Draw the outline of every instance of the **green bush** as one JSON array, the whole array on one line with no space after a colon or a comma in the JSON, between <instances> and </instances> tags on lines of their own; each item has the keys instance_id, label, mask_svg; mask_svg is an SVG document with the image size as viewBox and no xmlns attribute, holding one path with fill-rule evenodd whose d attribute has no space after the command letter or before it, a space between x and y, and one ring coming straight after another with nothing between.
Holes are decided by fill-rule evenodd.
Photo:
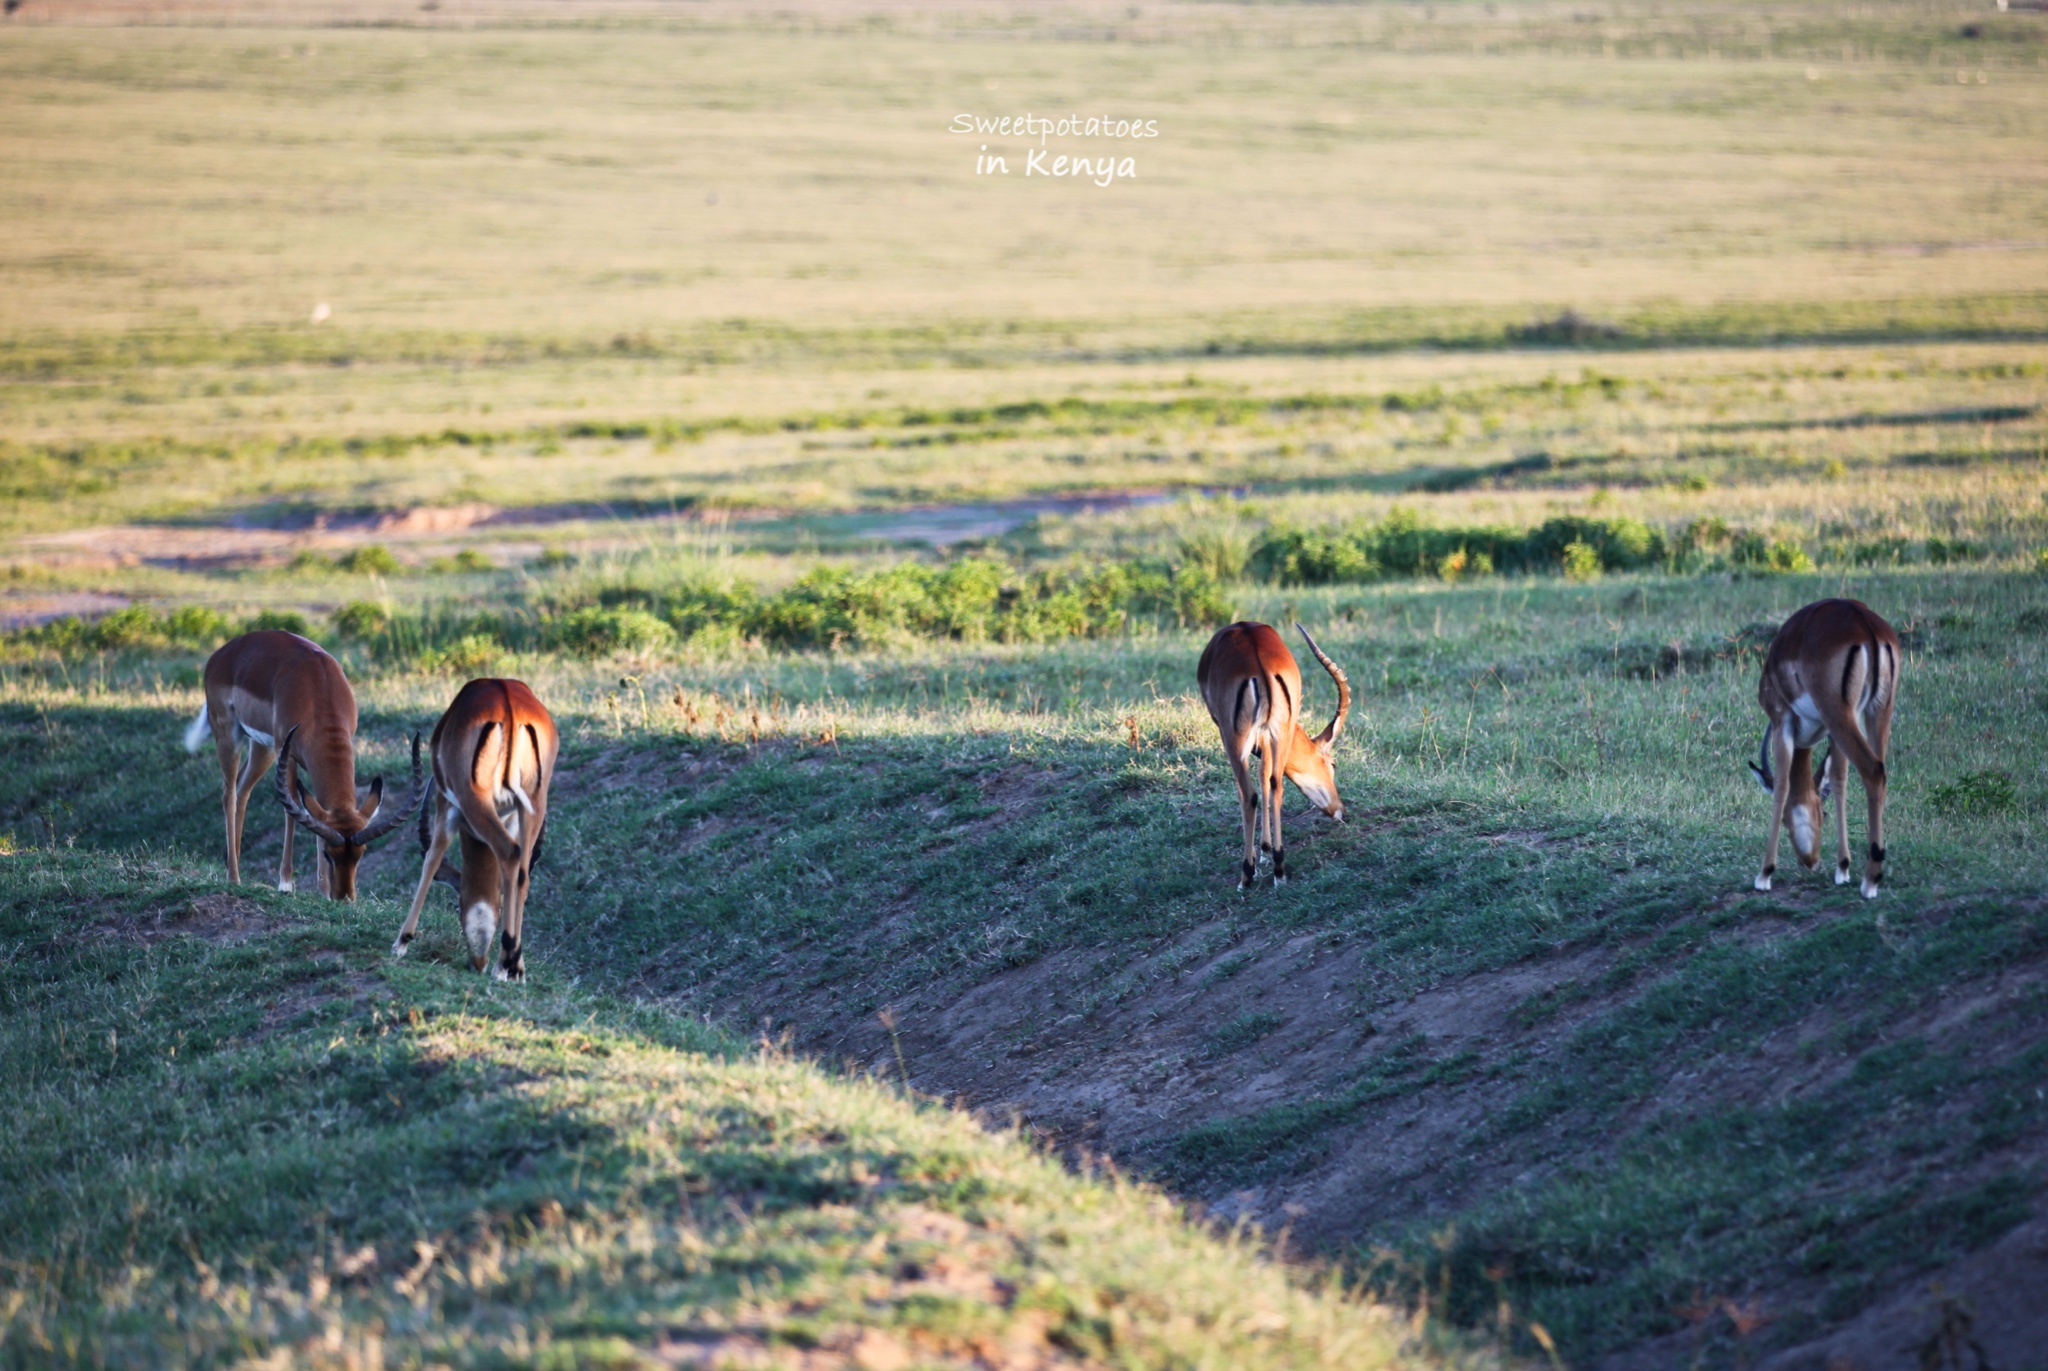
<instances>
[{"instance_id":1,"label":"green bush","mask_svg":"<svg viewBox=\"0 0 2048 1371\"><path fill-rule=\"evenodd\" d=\"M674 629L664 620L642 609L589 606L544 623L544 636L551 646L588 656L600 656L615 651L649 651L670 645L675 636Z\"/></svg>"},{"instance_id":2,"label":"green bush","mask_svg":"<svg viewBox=\"0 0 2048 1371\"><path fill-rule=\"evenodd\" d=\"M1564 516L1527 530L1496 526L1432 528L1411 511L1396 508L1382 521L1317 531L1276 526L1254 549L1250 563L1260 574L1283 585L1362 583L1392 577L1471 574L1486 569L1511 573L1557 573L1564 564L1567 549L1577 544L1590 550L1599 570L1633 570L1662 565L1671 559L1672 549L1663 532L1637 519Z\"/></svg>"},{"instance_id":3,"label":"green bush","mask_svg":"<svg viewBox=\"0 0 2048 1371\"><path fill-rule=\"evenodd\" d=\"M208 648L216 647L231 635L231 628L225 615L209 607L198 605L185 605L171 612L163 621L163 633L175 645Z\"/></svg>"},{"instance_id":4,"label":"green bush","mask_svg":"<svg viewBox=\"0 0 2048 1371\"><path fill-rule=\"evenodd\" d=\"M967 557L939 566L908 562L869 571L821 566L773 595L743 583L688 583L663 587L616 585L570 595L540 606L482 613L445 609L409 614L369 600L349 601L333 612L330 623L336 637L361 644L380 662L449 671L482 671L510 652L546 648L588 656L668 650L680 639L701 648L725 648L748 642L788 649L886 646L926 640L1025 642L1112 635L1141 626L1209 627L1230 621L1233 607L1210 569L1191 563L1117 562L1098 565L1077 564L1023 573L992 557ZM138 606L91 626L73 618L8 636L12 640L65 653L166 642L210 643L227 634L228 624L215 612L192 607L165 621ZM309 632L303 614L272 610L257 615L246 627Z\"/></svg>"},{"instance_id":5,"label":"green bush","mask_svg":"<svg viewBox=\"0 0 2048 1371\"><path fill-rule=\"evenodd\" d=\"M442 648L427 651L419 657L418 664L422 670L472 676L487 674L498 667L505 655L501 645L488 634L474 633L462 637Z\"/></svg>"},{"instance_id":6,"label":"green bush","mask_svg":"<svg viewBox=\"0 0 2048 1371\"><path fill-rule=\"evenodd\" d=\"M1730 560L1740 566L1754 570L1776 573L1804 572L1813 570L1813 564L1807 553L1796 544L1782 540L1773 540L1757 533L1745 533L1735 539L1730 554Z\"/></svg>"},{"instance_id":7,"label":"green bush","mask_svg":"<svg viewBox=\"0 0 2048 1371\"><path fill-rule=\"evenodd\" d=\"M295 611L265 610L257 614L247 622L243 631L279 630L306 636L310 631L310 626L305 616Z\"/></svg>"},{"instance_id":8,"label":"green bush","mask_svg":"<svg viewBox=\"0 0 2048 1371\"><path fill-rule=\"evenodd\" d=\"M1926 540L1927 560L1936 566L1973 561L1983 556L1981 550L1965 540L1931 537Z\"/></svg>"},{"instance_id":9,"label":"green bush","mask_svg":"<svg viewBox=\"0 0 2048 1371\"><path fill-rule=\"evenodd\" d=\"M352 550L334 560L334 567L338 570L351 574L395 575L402 571L402 565L388 549L379 544L369 544Z\"/></svg>"},{"instance_id":10,"label":"green bush","mask_svg":"<svg viewBox=\"0 0 2048 1371\"><path fill-rule=\"evenodd\" d=\"M336 609L331 617L335 632L344 639L361 641L371 639L384 632L390 626L392 615L388 608L378 603L358 600L349 602Z\"/></svg>"},{"instance_id":11,"label":"green bush","mask_svg":"<svg viewBox=\"0 0 2048 1371\"><path fill-rule=\"evenodd\" d=\"M69 615L41 625L20 629L6 635L8 642L51 650L63 656L89 652L175 647L213 649L231 633L226 617L206 606L183 606L166 615L143 605L129 605L93 621Z\"/></svg>"},{"instance_id":12,"label":"green bush","mask_svg":"<svg viewBox=\"0 0 2048 1371\"><path fill-rule=\"evenodd\" d=\"M496 570L495 564L475 549L464 548L451 557L436 558L428 564L428 570L438 574L482 572Z\"/></svg>"},{"instance_id":13,"label":"green bush","mask_svg":"<svg viewBox=\"0 0 2048 1371\"><path fill-rule=\"evenodd\" d=\"M1570 581L1587 581L1598 577L1603 570L1599 551L1588 543L1576 541L1566 545L1562 552L1560 562L1563 575Z\"/></svg>"},{"instance_id":14,"label":"green bush","mask_svg":"<svg viewBox=\"0 0 2048 1371\"><path fill-rule=\"evenodd\" d=\"M158 644L164 639L157 615L145 606L131 605L106 615L94 624L90 633L97 647L115 649Z\"/></svg>"}]
</instances>

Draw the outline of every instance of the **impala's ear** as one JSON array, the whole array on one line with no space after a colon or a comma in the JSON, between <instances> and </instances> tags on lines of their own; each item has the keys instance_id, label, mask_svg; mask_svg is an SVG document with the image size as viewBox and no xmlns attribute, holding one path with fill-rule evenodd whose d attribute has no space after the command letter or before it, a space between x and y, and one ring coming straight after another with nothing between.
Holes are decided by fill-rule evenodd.
<instances>
[{"instance_id":1,"label":"impala's ear","mask_svg":"<svg viewBox=\"0 0 2048 1371\"><path fill-rule=\"evenodd\" d=\"M381 775L371 781L358 801L358 809L365 820L372 818L381 806L383 791L383 781Z\"/></svg>"}]
</instances>

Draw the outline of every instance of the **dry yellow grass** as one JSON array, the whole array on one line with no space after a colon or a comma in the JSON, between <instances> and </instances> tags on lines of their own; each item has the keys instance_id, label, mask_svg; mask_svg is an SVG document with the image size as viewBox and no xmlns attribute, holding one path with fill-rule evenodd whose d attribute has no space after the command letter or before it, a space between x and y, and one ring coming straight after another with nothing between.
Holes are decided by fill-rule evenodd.
<instances>
[{"instance_id":1,"label":"dry yellow grass","mask_svg":"<svg viewBox=\"0 0 2048 1371\"><path fill-rule=\"evenodd\" d=\"M1406 52L1368 17L1220 10L1142 41L1097 41L1103 33L851 23L552 29L17 28L0 54L1 332L304 324L324 301L330 330L606 335L740 318L813 326L1064 320L1135 338L1234 313L1400 305L1610 309L1639 303L1964 296L2048 284L2048 174L2038 154L2048 83L2026 49L1989 54L1984 85L1924 59L1607 58L1576 51ZM1023 143L946 133L956 111L1003 115L1030 109L1156 118L1161 137L1130 145L1138 176L1110 187L1022 176ZM1010 177L974 175L979 142L1010 155ZM1918 12L1886 11L1873 30L1907 42Z\"/></svg>"}]
</instances>

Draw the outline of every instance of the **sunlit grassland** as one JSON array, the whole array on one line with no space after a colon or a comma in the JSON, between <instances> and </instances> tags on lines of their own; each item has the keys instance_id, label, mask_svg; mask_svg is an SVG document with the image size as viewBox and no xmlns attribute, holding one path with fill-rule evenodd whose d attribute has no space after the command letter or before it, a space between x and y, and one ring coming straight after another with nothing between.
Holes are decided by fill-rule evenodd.
<instances>
[{"instance_id":1,"label":"sunlit grassland","mask_svg":"<svg viewBox=\"0 0 2048 1371\"><path fill-rule=\"evenodd\" d=\"M656 1365L690 1352L720 1362L812 1349L869 1364L971 1365L977 1356L1072 1356L1124 1365L1243 1367L1434 1363L1395 1318L1328 1285L1309 1290L1244 1245L1197 1234L1163 1196L1105 1176L1080 1177L964 1116L875 1083L837 1080L768 1046L753 1052L697 1020L587 995L557 972L509 995L450 979L443 968L380 964L393 904L300 908L268 896L223 906L212 875L179 856L14 852L0 877L0 1008L9 1027L0 1056L16 1125L7 1129L0 1352L14 1365L225 1366L273 1356L296 1365Z\"/></svg>"},{"instance_id":2,"label":"sunlit grassland","mask_svg":"<svg viewBox=\"0 0 2048 1371\"><path fill-rule=\"evenodd\" d=\"M818 396L782 394L791 409L635 416L631 403L586 418L517 424L477 409L416 430L367 437L309 422L307 431L227 438L208 430L56 440L27 435L0 443L8 491L0 516L24 531L144 517L197 523L468 503L502 508L607 505L618 515L776 511L805 518L932 503L1134 491L1252 495L1271 511L1317 520L1366 514L1400 500L1445 523L1531 519L1537 511L1595 495L1638 517L1681 521L1705 513L1810 525L1829 511L1946 534L1998 523L1987 510L1944 521L1942 492L1999 489L2007 518L2023 529L2044 451L2043 354L2037 345L1956 345L1312 360L1243 359L991 372L886 373L862 390L844 376ZM653 541L793 550L805 527L658 533ZM478 537L634 543L637 531L586 527L479 532ZM859 525L811 525L812 540L859 542ZM766 384L754 376L749 394L765 405Z\"/></svg>"},{"instance_id":3,"label":"sunlit grassland","mask_svg":"<svg viewBox=\"0 0 2048 1371\"><path fill-rule=\"evenodd\" d=\"M1821 1281L1828 1320L1851 1313L1902 1270L1989 1241L2016 1220L2036 1184L2022 1159L2039 1135L2039 1064L1993 1026L1965 1069L1915 1021L1932 1003L2039 956L2040 827L2048 770L2010 740L2035 720L2048 582L2033 574L1927 570L1818 577L1646 578L1236 591L1243 613L1311 621L1360 691L1339 763L1350 824L1290 816L1296 879L1285 889L1236 894L1229 781L1190 683L1197 633L1048 647L930 646L887 653L506 660L550 700L568 736L530 933L544 989L566 977L697 1012L829 996L856 1014L892 1005L909 1025L1003 968L1078 949L1092 965L1072 1008L1084 1013L1140 988L1123 971L1136 951L1203 929L1315 932L1362 950L1354 1007L1370 1016L1431 985L1567 950L1608 949L1619 958L1570 1054L1484 1063L1522 1102L1472 1133L1467 1149L1524 1156L1544 1180L1420 1225L1357 1235L1428 1256L1427 1234L1455 1216L1468 1243L1449 1251L1463 1299L1489 1289L1479 1268L1509 1259L1514 1304L1588 1352L1668 1328L1689 1291ZM1763 800L1743 766L1763 721L1753 702L1758 634L1808 598L1863 595L1899 625L1910 645L1894 747L1887 893L1871 906L1818 875L1789 874L1768 900L1746 893L1763 840ZM195 697L191 656L32 663L6 668L7 784L0 822L17 846L164 852L202 882L218 826L213 761L174 753ZM1137 1162L1199 1196L1283 1176L1314 1157L1320 1131L1475 1070L1386 1047L1338 1078L1303 1080L1288 1113L1225 1120ZM1668 1115L1655 1102L1673 1053L1705 1077L1749 1070L1759 1038L1791 1025L1840 1085L1770 1108L1697 1099ZM455 679L346 658L365 702L365 769L398 770L401 737L439 710ZM416 872L403 843L366 868L370 902L346 964L373 957ZM448 998L465 986L455 924L439 904L399 985ZM1917 1099L1953 1098L1965 1121L1898 1133L1891 1082ZM1059 802L1006 812L985 796L991 776L1038 775ZM165 756L166 784L138 790L92 762L111 754ZM1987 773L2006 778L2009 798L1984 809L1946 799ZM257 810L251 862L274 862L274 826ZM1815 1165L1841 1185L1812 1189Z\"/></svg>"},{"instance_id":4,"label":"sunlit grassland","mask_svg":"<svg viewBox=\"0 0 2048 1371\"><path fill-rule=\"evenodd\" d=\"M1559 1026L1553 1047L1449 1054L1390 1031L1253 1113L1223 1113L1116 1159L1194 1201L1289 1184L1362 1120L1487 1088L1412 1209L1333 1236L1324 1252L1401 1299L1448 1284L1457 1321L1540 1320L1575 1360L1672 1332L1705 1294L1782 1301L1763 1340L1794 1341L2011 1228L2041 1191L2042 845L2048 523L2048 76L2038 15L1788 8L1079 6L1059 13L512 9L455 13L254 8L266 27L45 27L32 0L0 51L0 557L9 602L89 590L130 619L9 633L0 644L0 1064L28 1124L1 1137L0 1342L16 1359L368 1361L601 1362L727 1338L852 1356L862 1332L954 1362L1014 1344L1125 1365L1370 1365L1398 1341L1391 1324L1177 1226L1157 1193L1074 1175L961 1117L728 1037L894 1017L912 1037L969 990L1050 963L1076 1023L1145 994L1164 957L1305 936L1352 959L1344 1022L1385 1020L1419 992L1578 958L1595 968L1515 1007L1515 1024ZM384 955L418 871L409 834L370 855L360 909L220 887L217 763L178 751L207 647L260 612L291 616L340 655L363 701L363 768L398 780L405 745L470 673L527 678L564 724L565 747L529 927L536 984L512 990L469 977L439 891L410 962ZM1791 609L1833 593L1867 598L1905 638L1883 898L1790 870L1756 896L1766 803L1750 777L1759 648ZM1210 621L1236 615L1311 626L1359 691L1337 761L1350 823L1290 813L1291 884L1235 892L1235 800L1191 673ZM1642 522L1663 553L1593 577L1488 574L1462 557L1299 585L1261 556L1289 531L1362 539L1375 526L1521 532L1560 519ZM1161 123L1117 186L977 176L951 115L1101 105ZM1034 641L980 618L891 619L924 578L960 572L1004 607L1128 573L1190 587L1191 615L1131 595ZM756 608L817 572L873 611L854 631L770 632ZM388 534L313 521L461 505L520 519ZM961 502L1021 502L946 550L908 516ZM279 829L267 789L252 810L250 868L274 871ZM1256 1015L1214 1058L1260 1052Z\"/></svg>"},{"instance_id":5,"label":"sunlit grassland","mask_svg":"<svg viewBox=\"0 0 2048 1371\"><path fill-rule=\"evenodd\" d=\"M1995 81L1961 83L1939 57L1835 62L1809 80L1810 61L1395 53L1349 37L1350 24L1309 15L1278 19L1287 41L1028 42L878 31L807 34L769 25L723 31L17 30L6 48L7 127L9 332L296 323L325 299L336 329L597 337L735 317L784 323L1143 320L1329 304L1543 305L1987 295L2039 277L2042 180L2030 143L2047 87L2027 45L1962 47ZM1022 164L1022 143L945 134L954 113L1099 108L1160 121L1161 137L1131 147L1140 175L1114 187L972 174L980 142ZM1949 24L1903 8L1882 21L1956 48Z\"/></svg>"}]
</instances>

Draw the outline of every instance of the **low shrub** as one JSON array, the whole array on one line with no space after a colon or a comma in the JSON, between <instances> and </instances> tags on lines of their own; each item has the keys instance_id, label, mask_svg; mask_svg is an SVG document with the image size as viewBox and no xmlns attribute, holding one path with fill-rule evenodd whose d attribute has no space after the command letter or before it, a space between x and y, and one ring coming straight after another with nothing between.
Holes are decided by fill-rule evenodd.
<instances>
[{"instance_id":1,"label":"low shrub","mask_svg":"<svg viewBox=\"0 0 2048 1371\"><path fill-rule=\"evenodd\" d=\"M388 628L392 618L391 611L384 605L367 601L352 601L341 606L332 613L331 621L337 634L344 639L361 641L373 638Z\"/></svg>"},{"instance_id":2,"label":"low shrub","mask_svg":"<svg viewBox=\"0 0 2048 1371\"><path fill-rule=\"evenodd\" d=\"M1557 573L1564 565L1567 549L1576 545L1589 551L1576 555L1583 566L1588 556L1597 562L1596 570L1636 570L1665 564L1670 558L1670 542L1662 531L1637 519L1563 516L1526 530L1500 526L1429 528L1411 511L1396 508L1383 521L1319 530L1277 526L1257 545L1249 561L1255 572L1282 585L1362 583L1392 577L1474 575L1488 570L1509 573Z\"/></svg>"},{"instance_id":3,"label":"low shrub","mask_svg":"<svg viewBox=\"0 0 2048 1371\"><path fill-rule=\"evenodd\" d=\"M503 646L491 635L472 632L441 648L429 650L419 656L418 665L422 670L446 674L470 676L496 674L506 656Z\"/></svg>"},{"instance_id":4,"label":"low shrub","mask_svg":"<svg viewBox=\"0 0 2048 1371\"><path fill-rule=\"evenodd\" d=\"M1748 533L1735 538L1729 559L1735 564L1751 570L1770 572L1804 572L1813 570L1813 562L1805 551L1797 545L1786 541L1769 539L1760 534Z\"/></svg>"},{"instance_id":5,"label":"low shrub","mask_svg":"<svg viewBox=\"0 0 2048 1371\"><path fill-rule=\"evenodd\" d=\"M434 574L459 574L491 571L496 569L495 564L486 556L474 549L464 548L451 557L436 558L429 563L427 569Z\"/></svg>"},{"instance_id":6,"label":"low shrub","mask_svg":"<svg viewBox=\"0 0 2048 1371\"><path fill-rule=\"evenodd\" d=\"M666 621L642 609L589 606L547 621L544 626L544 640L549 646L587 656L601 656L614 651L649 651L668 646L675 639L675 631Z\"/></svg>"},{"instance_id":7,"label":"low shrub","mask_svg":"<svg viewBox=\"0 0 2048 1371\"><path fill-rule=\"evenodd\" d=\"M247 624L244 631L275 630L289 632L305 636L310 634L310 626L305 616L295 611L283 610L264 610L255 615Z\"/></svg>"},{"instance_id":8,"label":"low shrub","mask_svg":"<svg viewBox=\"0 0 2048 1371\"><path fill-rule=\"evenodd\" d=\"M212 650L237 632L225 615L207 606L187 604L165 614L140 604L127 606L93 621L70 615L7 633L3 638L8 645L48 651L64 656L96 652L174 649ZM259 622L247 627L267 626Z\"/></svg>"},{"instance_id":9,"label":"low shrub","mask_svg":"<svg viewBox=\"0 0 2048 1371\"><path fill-rule=\"evenodd\" d=\"M404 568L395 555L382 545L371 544L353 549L334 560L335 569L350 574L396 575Z\"/></svg>"}]
</instances>

